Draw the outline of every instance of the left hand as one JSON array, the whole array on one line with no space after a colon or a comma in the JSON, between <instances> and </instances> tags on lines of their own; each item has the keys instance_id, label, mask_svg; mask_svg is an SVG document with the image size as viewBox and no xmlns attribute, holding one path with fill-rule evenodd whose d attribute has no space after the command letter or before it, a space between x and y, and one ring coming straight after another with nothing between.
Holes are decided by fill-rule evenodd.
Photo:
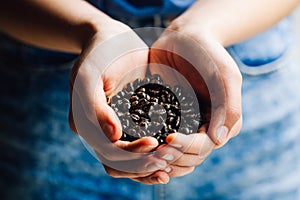
<instances>
[{"instance_id":1,"label":"left hand","mask_svg":"<svg viewBox=\"0 0 300 200\"><path fill-rule=\"evenodd\" d=\"M242 78L237 66L220 42L206 31L199 31L191 26L184 27L174 23L170 26L152 46L150 52L150 63L156 63L166 65L176 70L186 78L194 89L199 99L199 104L208 108L206 115L210 118L209 123L201 127L196 134L184 135L179 133L171 134L167 137L168 146L162 147L156 154L162 158L169 158L169 162L173 172L169 173L170 177L180 176L192 172L195 166L199 165L209 154L215 148L223 146L231 138L235 136L239 133L242 124L241 97L241 92ZM150 68L151 73L158 73L164 78L172 76L154 64ZM181 80L176 80L174 84L179 82ZM168 84L172 85L172 81Z\"/></svg>"}]
</instances>

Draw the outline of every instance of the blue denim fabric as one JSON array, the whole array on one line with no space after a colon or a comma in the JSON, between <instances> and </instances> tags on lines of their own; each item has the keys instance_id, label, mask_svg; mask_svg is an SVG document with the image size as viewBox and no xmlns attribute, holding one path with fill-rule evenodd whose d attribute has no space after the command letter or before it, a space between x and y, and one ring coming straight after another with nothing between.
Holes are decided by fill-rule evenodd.
<instances>
[{"instance_id":1,"label":"blue denim fabric","mask_svg":"<svg viewBox=\"0 0 300 200\"><path fill-rule=\"evenodd\" d=\"M191 5L195 0L155 0L149 1L129 0L87 0L92 4L99 9L115 17L120 18L124 17L129 18L142 18L151 17L154 15L177 15L181 13Z\"/></svg>"},{"instance_id":2,"label":"blue denim fabric","mask_svg":"<svg viewBox=\"0 0 300 200\"><path fill-rule=\"evenodd\" d=\"M262 67L262 65L272 62L276 60L283 55L285 51L289 48L293 40L293 36L291 28L291 21L292 20L288 19L283 20L275 26L268 30L254 37L233 46L232 49L237 55L242 62L249 67L255 68L256 67Z\"/></svg>"}]
</instances>

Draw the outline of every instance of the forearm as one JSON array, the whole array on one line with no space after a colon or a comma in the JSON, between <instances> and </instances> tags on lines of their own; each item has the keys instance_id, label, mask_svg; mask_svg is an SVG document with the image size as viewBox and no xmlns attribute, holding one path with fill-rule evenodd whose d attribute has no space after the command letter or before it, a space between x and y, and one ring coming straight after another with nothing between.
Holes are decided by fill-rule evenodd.
<instances>
[{"instance_id":1,"label":"forearm","mask_svg":"<svg viewBox=\"0 0 300 200\"><path fill-rule=\"evenodd\" d=\"M227 46L241 41L247 38L267 29L286 16L299 4L300 0L288 0L284 1L280 0L246 0L242 1L238 0L198 0L193 6L182 15L174 21L173 27L176 29L187 29L195 34L203 33L207 32L217 39L222 45Z\"/></svg>"},{"instance_id":2,"label":"forearm","mask_svg":"<svg viewBox=\"0 0 300 200\"><path fill-rule=\"evenodd\" d=\"M30 44L55 50L59 50L69 52L80 53L83 47L93 34L98 31L99 27L103 27L111 21L111 19L86 2L81 0L16 0L12 1L5 1L1 3L0 12L0 30L20 40Z\"/></svg>"}]
</instances>

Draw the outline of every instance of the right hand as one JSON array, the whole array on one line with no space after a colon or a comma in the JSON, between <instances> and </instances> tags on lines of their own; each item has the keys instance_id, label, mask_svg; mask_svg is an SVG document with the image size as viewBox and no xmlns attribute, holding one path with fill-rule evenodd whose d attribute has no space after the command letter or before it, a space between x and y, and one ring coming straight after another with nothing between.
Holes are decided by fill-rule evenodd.
<instances>
[{"instance_id":1,"label":"right hand","mask_svg":"<svg viewBox=\"0 0 300 200\"><path fill-rule=\"evenodd\" d=\"M148 184L168 183L169 179L168 175L162 171L167 167L167 162L154 156L150 152L158 146L158 142L155 138L149 137L142 138L133 142L121 141L122 129L118 118L107 102L107 97L111 97L127 83L139 78L143 78L146 72L146 68L148 61L148 48L140 38L127 26L117 21L111 20L108 26L105 27L105 31L101 30L91 37L90 41L85 47L82 52L72 71L70 85L70 103L69 122L72 130L80 135L94 150L100 160L103 164L108 174L114 177L128 178ZM130 76L123 76L130 72Z\"/></svg>"}]
</instances>

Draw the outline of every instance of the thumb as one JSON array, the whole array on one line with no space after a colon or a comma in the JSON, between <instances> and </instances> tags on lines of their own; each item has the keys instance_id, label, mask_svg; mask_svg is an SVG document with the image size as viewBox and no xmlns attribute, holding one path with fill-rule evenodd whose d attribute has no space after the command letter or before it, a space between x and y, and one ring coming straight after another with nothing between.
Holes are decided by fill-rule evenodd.
<instances>
[{"instance_id":1,"label":"thumb","mask_svg":"<svg viewBox=\"0 0 300 200\"><path fill-rule=\"evenodd\" d=\"M157 140L153 137L143 137L139 139L131 142L121 141L117 141L115 144L120 148L127 151L138 153L148 153L158 147L159 144Z\"/></svg>"},{"instance_id":2,"label":"thumb","mask_svg":"<svg viewBox=\"0 0 300 200\"><path fill-rule=\"evenodd\" d=\"M223 95L217 95L218 97L212 99L212 106L213 104L210 122L208 130L208 134L212 140L218 147L222 146L232 137L238 134L241 128L242 118L241 94L241 90L240 85L236 83L237 82L232 80L224 83L225 91Z\"/></svg>"},{"instance_id":3,"label":"thumb","mask_svg":"<svg viewBox=\"0 0 300 200\"><path fill-rule=\"evenodd\" d=\"M99 71L94 71L90 68L81 68L78 73L75 80L73 85L72 100L72 109L74 125L75 124L84 124L79 122L82 118L86 118L86 120L91 122L98 130L99 134L103 134L112 142L113 142L121 138L122 134L122 130L120 122L118 118L113 110L108 104L106 100L106 96L102 79L98 72ZM86 135L88 134L84 132L89 132L89 127L84 125L80 128L82 133L79 132L77 133ZM77 112L75 116L74 114L75 109ZM75 119L76 116L81 119ZM78 127L76 127L76 128L78 132Z\"/></svg>"},{"instance_id":4,"label":"thumb","mask_svg":"<svg viewBox=\"0 0 300 200\"><path fill-rule=\"evenodd\" d=\"M122 127L120 122L116 114L110 106L105 102L101 102L95 106L97 121L99 122L100 126L104 133L112 143L120 139L122 135Z\"/></svg>"},{"instance_id":5,"label":"thumb","mask_svg":"<svg viewBox=\"0 0 300 200\"><path fill-rule=\"evenodd\" d=\"M242 118L242 99L241 95L242 83L242 77L236 64L229 54L224 48L215 48L214 54L210 54L215 64L215 73L213 73L213 76L210 76L211 80L208 80L210 91L211 104L212 108L210 122L208 130L208 134L214 143L219 147L223 145L232 137L238 134L241 128Z\"/></svg>"}]
</instances>

